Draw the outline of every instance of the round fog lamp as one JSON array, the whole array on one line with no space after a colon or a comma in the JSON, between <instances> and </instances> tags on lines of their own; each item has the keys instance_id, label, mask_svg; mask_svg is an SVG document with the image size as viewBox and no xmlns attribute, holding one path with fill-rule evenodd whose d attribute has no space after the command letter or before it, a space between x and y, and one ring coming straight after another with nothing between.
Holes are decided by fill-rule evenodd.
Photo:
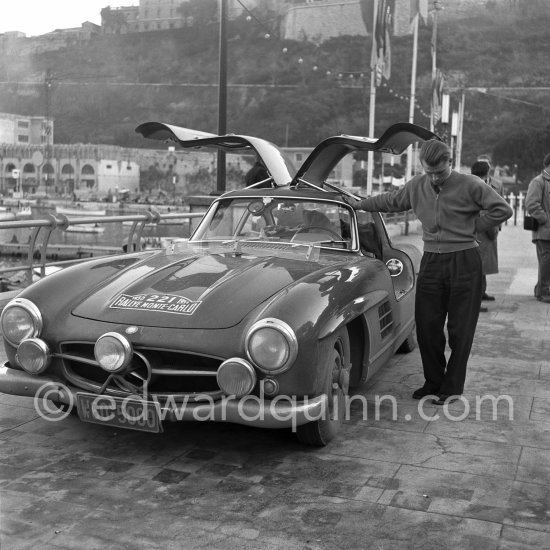
<instances>
[{"instance_id":1,"label":"round fog lamp","mask_svg":"<svg viewBox=\"0 0 550 550\"><path fill-rule=\"evenodd\" d=\"M44 341L36 338L30 338L23 341L19 346L17 350L16 359L19 364L24 370L30 374L36 375L42 373L49 366L51 358L49 347Z\"/></svg>"},{"instance_id":2,"label":"round fog lamp","mask_svg":"<svg viewBox=\"0 0 550 550\"><path fill-rule=\"evenodd\" d=\"M241 397L250 393L256 384L256 374L252 366L245 360L238 358L233 358L225 361L219 366L216 376L218 385L223 392L228 395L233 395L237 397Z\"/></svg>"},{"instance_id":3,"label":"round fog lamp","mask_svg":"<svg viewBox=\"0 0 550 550\"><path fill-rule=\"evenodd\" d=\"M117 373L123 371L130 361L132 356L132 349L131 345L127 339L119 333L110 332L99 337L94 346L94 355L97 361L104 370L111 373Z\"/></svg>"}]
</instances>

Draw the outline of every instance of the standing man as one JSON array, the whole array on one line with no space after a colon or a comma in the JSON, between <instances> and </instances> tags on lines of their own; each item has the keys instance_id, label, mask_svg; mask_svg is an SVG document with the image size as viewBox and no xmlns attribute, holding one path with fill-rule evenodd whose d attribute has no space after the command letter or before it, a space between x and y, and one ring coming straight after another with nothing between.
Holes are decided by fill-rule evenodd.
<instances>
[{"instance_id":1,"label":"standing man","mask_svg":"<svg viewBox=\"0 0 550 550\"><path fill-rule=\"evenodd\" d=\"M487 289L487 275L498 273L498 256L497 239L500 227L491 227L490 229L477 235L482 262L482 300L487 301L495 301L494 296L488 295L486 291ZM490 177L490 165L488 161L482 160L478 160L471 166L471 173L483 180L486 184L491 186L498 194L502 196L503 192L502 184ZM488 311L486 307L481 307L480 311L484 312Z\"/></svg>"},{"instance_id":2,"label":"standing man","mask_svg":"<svg viewBox=\"0 0 550 550\"><path fill-rule=\"evenodd\" d=\"M269 174L264 164L258 156L256 156L255 162L249 171L245 174L245 184L247 187L255 183L261 182L269 178Z\"/></svg>"},{"instance_id":3,"label":"standing man","mask_svg":"<svg viewBox=\"0 0 550 550\"><path fill-rule=\"evenodd\" d=\"M452 169L450 148L443 142L435 139L423 142L419 157L425 173L414 177L399 190L360 200L346 198L347 202L355 209L370 211L397 212L412 209L422 223L424 248L417 284L415 311L418 343L422 359L425 380L424 385L413 393L415 400L434 395L433 403L439 405L454 401L463 393L467 364L476 328L482 298L482 269L476 234L499 225L512 216L513 210L492 188L473 176L458 173ZM446 340L445 323L447 327L451 352L448 362L445 355ZM484 216L479 215L484 210Z\"/></svg>"},{"instance_id":4,"label":"standing man","mask_svg":"<svg viewBox=\"0 0 550 550\"><path fill-rule=\"evenodd\" d=\"M538 262L538 281L535 287L535 296L537 300L550 304L550 152L543 158L543 171L530 182L526 196L525 205L527 213L536 219L538 223L538 229L532 232L532 242L535 242Z\"/></svg>"}]
</instances>

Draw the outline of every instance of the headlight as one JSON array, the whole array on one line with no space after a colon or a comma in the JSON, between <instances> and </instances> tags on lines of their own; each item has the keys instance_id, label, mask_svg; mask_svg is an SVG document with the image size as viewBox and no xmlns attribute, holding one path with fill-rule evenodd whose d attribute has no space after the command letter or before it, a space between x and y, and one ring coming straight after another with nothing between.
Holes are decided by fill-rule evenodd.
<instances>
[{"instance_id":1,"label":"headlight","mask_svg":"<svg viewBox=\"0 0 550 550\"><path fill-rule=\"evenodd\" d=\"M25 339L39 336L43 325L41 313L36 305L32 302L24 298L16 298L9 302L4 309L0 318L0 323L3 334L7 341L15 347Z\"/></svg>"},{"instance_id":2,"label":"headlight","mask_svg":"<svg viewBox=\"0 0 550 550\"><path fill-rule=\"evenodd\" d=\"M108 332L97 339L94 348L94 355L97 361L103 369L111 373L117 373L122 372L129 363L132 357L132 347L128 340L123 336L115 332Z\"/></svg>"},{"instance_id":3,"label":"headlight","mask_svg":"<svg viewBox=\"0 0 550 550\"><path fill-rule=\"evenodd\" d=\"M18 363L24 370L30 374L36 375L41 373L46 370L50 363L51 357L50 351L48 345L43 341L37 338L30 338L23 341L19 346L17 350L16 357Z\"/></svg>"},{"instance_id":4,"label":"headlight","mask_svg":"<svg viewBox=\"0 0 550 550\"><path fill-rule=\"evenodd\" d=\"M266 318L255 323L250 329L246 337L245 344L247 355L256 367L266 373L275 374L286 371L293 363L296 357L298 349L298 345L296 337L291 327L283 321L273 318Z\"/></svg>"}]
</instances>

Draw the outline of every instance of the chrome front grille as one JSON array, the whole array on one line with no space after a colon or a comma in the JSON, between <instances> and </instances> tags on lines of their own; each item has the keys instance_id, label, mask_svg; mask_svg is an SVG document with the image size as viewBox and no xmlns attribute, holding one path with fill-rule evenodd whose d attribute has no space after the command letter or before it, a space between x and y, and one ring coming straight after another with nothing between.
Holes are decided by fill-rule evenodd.
<instances>
[{"instance_id":1,"label":"chrome front grille","mask_svg":"<svg viewBox=\"0 0 550 550\"><path fill-rule=\"evenodd\" d=\"M113 377L96 362L94 355L94 343L84 342L63 342L60 347L61 353L56 355L62 360L65 376L74 385L86 391L97 393L102 392L119 394L128 392L128 388L135 387L138 393L161 396L174 395L183 397L201 394L216 396L221 393L216 378L216 373L222 360L215 358L168 350L149 348L135 347L131 363L123 376Z\"/></svg>"}]
</instances>

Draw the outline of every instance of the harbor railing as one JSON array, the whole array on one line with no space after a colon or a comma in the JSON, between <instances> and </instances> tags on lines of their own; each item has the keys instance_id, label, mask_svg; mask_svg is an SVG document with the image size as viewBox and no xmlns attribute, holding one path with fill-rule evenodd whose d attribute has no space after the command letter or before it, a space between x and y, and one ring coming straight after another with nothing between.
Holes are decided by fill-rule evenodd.
<instances>
[{"instance_id":1,"label":"harbor railing","mask_svg":"<svg viewBox=\"0 0 550 550\"><path fill-rule=\"evenodd\" d=\"M203 217L203 212L160 213L154 209L150 209L139 214L118 215L110 216L90 216L68 217L62 214L48 215L44 219L13 220L0 222L0 229L32 229L28 244L17 246L27 248L26 261L22 260L21 265L0 268L0 278L9 273L20 272L25 272L23 286L27 286L33 282L36 277L44 277L47 273L49 267L57 266L64 267L88 260L93 256L98 258L116 254L139 251L143 250L144 234L144 228L178 219L182 222L182 227L188 234L191 230L192 219ZM77 257L67 260L47 261L52 255L52 249L62 246L50 242L51 234L56 230L67 231L70 227L108 224L130 222L128 235L122 243L122 234L120 246L102 246L70 245ZM188 221L188 228L183 226Z\"/></svg>"}]
</instances>

